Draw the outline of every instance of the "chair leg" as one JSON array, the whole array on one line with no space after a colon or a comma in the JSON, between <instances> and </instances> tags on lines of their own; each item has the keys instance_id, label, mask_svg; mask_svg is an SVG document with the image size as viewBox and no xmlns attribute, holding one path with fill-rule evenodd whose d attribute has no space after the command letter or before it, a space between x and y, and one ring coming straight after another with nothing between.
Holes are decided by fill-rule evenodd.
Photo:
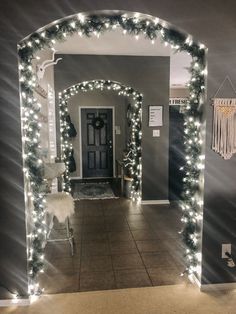
<instances>
[{"instance_id":1,"label":"chair leg","mask_svg":"<svg viewBox=\"0 0 236 314\"><path fill-rule=\"evenodd\" d=\"M72 228L70 228L69 216L68 218L67 216L66 221L66 228L67 236L71 249L71 254L73 257L74 253L74 245L73 236L73 232Z\"/></svg>"}]
</instances>

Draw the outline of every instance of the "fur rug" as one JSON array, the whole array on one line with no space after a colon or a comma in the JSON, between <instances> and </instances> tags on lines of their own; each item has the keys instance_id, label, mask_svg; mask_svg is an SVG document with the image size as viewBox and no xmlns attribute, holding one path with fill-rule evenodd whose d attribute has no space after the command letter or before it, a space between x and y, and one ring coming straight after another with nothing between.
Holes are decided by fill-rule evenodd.
<instances>
[{"instance_id":1,"label":"fur rug","mask_svg":"<svg viewBox=\"0 0 236 314\"><path fill-rule=\"evenodd\" d=\"M57 192L59 193L49 194L46 197L46 206L48 213L52 215L57 217L57 218L60 224L61 223L65 222L65 219L73 214L74 214L74 201L71 195L64 192Z\"/></svg>"}]
</instances>

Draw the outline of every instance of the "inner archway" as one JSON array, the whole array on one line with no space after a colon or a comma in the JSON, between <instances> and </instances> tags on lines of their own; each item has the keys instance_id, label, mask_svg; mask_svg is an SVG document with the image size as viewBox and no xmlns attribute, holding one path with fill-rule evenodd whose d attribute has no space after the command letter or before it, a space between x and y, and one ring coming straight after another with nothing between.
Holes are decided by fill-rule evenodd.
<instances>
[{"instance_id":1,"label":"inner archway","mask_svg":"<svg viewBox=\"0 0 236 314\"><path fill-rule=\"evenodd\" d=\"M141 93L128 86L122 84L118 82L107 80L94 80L78 83L64 90L63 92L59 93L60 121L61 141L61 158L65 161L66 169L64 176L64 185L63 187L66 192L71 192L69 172L69 162L73 146L68 142L69 136L68 128L69 130L68 115L68 102L71 97L80 92L86 92L96 90L104 91L102 90L115 91L120 96L130 97L132 100L129 110L129 114L127 117L131 129L129 138L127 144L127 156L124 160L126 169L129 169L132 178L131 191L131 199L141 201L141 179L142 175L141 171L142 167L141 158L141 143L142 133L141 129L142 117L142 101L143 97Z\"/></svg>"},{"instance_id":2,"label":"inner archway","mask_svg":"<svg viewBox=\"0 0 236 314\"><path fill-rule=\"evenodd\" d=\"M182 233L184 241L188 248L186 252L187 272L200 278L201 262L201 241L203 174L204 162L203 147L204 139L202 114L205 94L206 61L205 57L206 51L204 45L195 42L191 36L177 30L165 22L151 16L127 12L99 12L95 14L77 14L52 23L39 30L20 42L18 47L22 114L22 131L25 185L26 212L28 223L28 255L30 284L29 290L30 294L38 293L37 273L43 269L43 245L46 228L44 217L45 213L44 203L45 195L43 188L42 165L42 155L39 148L40 140L40 124L38 120L38 114L40 110L40 105L34 95L36 84L35 71L32 66L32 62L38 51L42 50L47 47L52 47L58 41L65 40L67 36L77 33L88 37L92 35L99 36L103 32L112 30L119 27L126 33L136 37L143 35L150 41L155 41L158 35L165 44L171 45L174 50L188 52L193 60L191 67L191 79L189 85L190 97L185 107L184 115L185 119L185 131L186 163L183 167L185 184L182 203L184 228Z\"/></svg>"}]
</instances>

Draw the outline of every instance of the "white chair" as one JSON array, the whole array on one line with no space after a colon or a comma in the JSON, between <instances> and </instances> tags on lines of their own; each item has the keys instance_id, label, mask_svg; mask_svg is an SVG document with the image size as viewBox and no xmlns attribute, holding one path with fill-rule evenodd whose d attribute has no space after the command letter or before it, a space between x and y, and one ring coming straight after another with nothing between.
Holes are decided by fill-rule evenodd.
<instances>
[{"instance_id":1,"label":"white chair","mask_svg":"<svg viewBox=\"0 0 236 314\"><path fill-rule=\"evenodd\" d=\"M53 193L47 194L46 199L46 207L50 220L48 223L48 230L46 238L46 242L55 242L68 241L70 245L71 249L71 254L73 257L74 251L74 243L73 230L70 226L70 222L69 218L74 212L74 201L71 195L65 192L57 192ZM44 163L44 178L48 183L48 191L52 192L51 191L51 187L53 179L57 178L63 174L66 168L64 162L58 163ZM50 235L54 225L54 217L56 217L61 224L64 223L65 225L66 235L65 237L50 239Z\"/></svg>"},{"instance_id":2,"label":"white chair","mask_svg":"<svg viewBox=\"0 0 236 314\"><path fill-rule=\"evenodd\" d=\"M73 257L74 253L74 241L73 230L70 226L69 216L70 217L73 213L74 215L74 201L71 195L65 192L57 192L59 193L49 194L46 197L46 207L47 211L51 218L51 220L49 224L48 225L47 242L55 242L68 241L70 245L71 250L71 254ZM65 237L56 238L54 239L50 239L50 234L53 228L54 223L53 221L55 216L58 220L60 224L65 223L65 225L66 235Z\"/></svg>"}]
</instances>

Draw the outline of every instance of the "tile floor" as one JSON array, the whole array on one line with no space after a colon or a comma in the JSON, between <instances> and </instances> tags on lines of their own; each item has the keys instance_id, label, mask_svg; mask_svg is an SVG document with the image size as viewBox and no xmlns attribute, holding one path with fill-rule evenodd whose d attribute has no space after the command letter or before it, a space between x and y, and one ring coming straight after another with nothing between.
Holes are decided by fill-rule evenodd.
<instances>
[{"instance_id":1,"label":"tile floor","mask_svg":"<svg viewBox=\"0 0 236 314\"><path fill-rule=\"evenodd\" d=\"M71 219L71 224L74 230L75 246L75 255L71 257L68 243L48 243L45 252L46 261L45 273L40 275L40 282L45 289L45 293L53 293L100 290L178 284L185 280L178 275L184 270L183 257L183 247L178 232L181 228L180 218L181 214L177 207L165 205L134 205L127 199L121 198L110 200L92 200L76 201L75 215Z\"/></svg>"}]
</instances>

